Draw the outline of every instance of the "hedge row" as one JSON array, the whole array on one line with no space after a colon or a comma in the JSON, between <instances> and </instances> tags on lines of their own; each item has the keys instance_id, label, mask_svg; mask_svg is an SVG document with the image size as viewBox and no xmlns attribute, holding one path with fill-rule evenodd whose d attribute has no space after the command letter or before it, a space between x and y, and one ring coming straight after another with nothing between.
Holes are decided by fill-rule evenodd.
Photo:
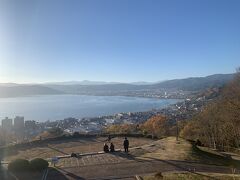
<instances>
[{"instance_id":1,"label":"hedge row","mask_svg":"<svg viewBox=\"0 0 240 180\"><path fill-rule=\"evenodd\" d=\"M30 161L29 161L25 159L17 159L9 163L8 168L8 170L13 172L20 171L41 171L47 168L49 164L48 163L46 160L39 158L35 158L37 159L34 159Z\"/></svg>"}]
</instances>

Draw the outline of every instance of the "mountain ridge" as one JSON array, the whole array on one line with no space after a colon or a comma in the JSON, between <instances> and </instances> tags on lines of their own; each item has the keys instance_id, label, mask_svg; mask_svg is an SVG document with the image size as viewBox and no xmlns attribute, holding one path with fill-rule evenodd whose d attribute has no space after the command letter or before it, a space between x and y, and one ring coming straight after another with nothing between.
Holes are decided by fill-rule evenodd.
<instances>
[{"instance_id":1,"label":"mountain ridge","mask_svg":"<svg viewBox=\"0 0 240 180\"><path fill-rule=\"evenodd\" d=\"M106 84L95 84L89 83L92 81L85 81L86 85L80 84L60 84L62 83L56 84L52 83L38 84L26 84L4 83L0 84L0 97L7 97L22 96L35 95L70 94L93 95L125 95L130 92L149 91L160 91L158 90L167 91L171 90L194 91L198 91L214 87L219 87L223 86L228 82L234 78L234 74L215 74L210 76L202 77L193 77L182 79L177 79L169 80L161 82L154 84L146 84L142 83L138 84L120 83ZM79 81L70 81L73 83Z\"/></svg>"}]
</instances>

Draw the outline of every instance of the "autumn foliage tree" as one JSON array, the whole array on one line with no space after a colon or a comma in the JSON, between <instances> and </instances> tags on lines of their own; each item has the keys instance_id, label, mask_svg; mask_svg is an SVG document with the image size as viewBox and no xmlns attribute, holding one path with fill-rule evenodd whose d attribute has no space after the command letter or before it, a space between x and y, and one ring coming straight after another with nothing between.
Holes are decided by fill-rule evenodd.
<instances>
[{"instance_id":1,"label":"autumn foliage tree","mask_svg":"<svg viewBox=\"0 0 240 180\"><path fill-rule=\"evenodd\" d=\"M224 149L224 147L240 147L240 72L237 72L235 79L223 88L220 98L215 102L208 104L202 111L202 112L195 116L184 128L180 134L186 138L196 139L194 140L199 139L205 144L211 147L218 149Z\"/></svg>"},{"instance_id":2,"label":"autumn foliage tree","mask_svg":"<svg viewBox=\"0 0 240 180\"><path fill-rule=\"evenodd\" d=\"M163 137L167 135L168 133L169 126L168 125L166 117L161 115L158 115L154 116L145 122L141 127L142 131L147 133L148 134L153 136L151 137Z\"/></svg>"},{"instance_id":3,"label":"autumn foliage tree","mask_svg":"<svg viewBox=\"0 0 240 180\"><path fill-rule=\"evenodd\" d=\"M156 115L151 118L144 123L139 125L133 124L126 124L114 125L108 126L105 130L106 133L115 134L137 134L150 135L153 137L151 138L157 137L159 138L167 136L169 132L169 126L166 117L161 115Z\"/></svg>"},{"instance_id":4,"label":"autumn foliage tree","mask_svg":"<svg viewBox=\"0 0 240 180\"><path fill-rule=\"evenodd\" d=\"M119 125L114 125L108 126L105 130L106 133L115 134L127 134L125 135L130 134L137 133L138 131L137 125L131 124L117 124Z\"/></svg>"}]
</instances>

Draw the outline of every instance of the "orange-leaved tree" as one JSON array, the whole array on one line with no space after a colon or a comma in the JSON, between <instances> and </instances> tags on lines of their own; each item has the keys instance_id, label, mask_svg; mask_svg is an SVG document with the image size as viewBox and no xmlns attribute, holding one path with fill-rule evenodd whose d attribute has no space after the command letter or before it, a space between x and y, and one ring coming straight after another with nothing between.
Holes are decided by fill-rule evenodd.
<instances>
[{"instance_id":1,"label":"orange-leaved tree","mask_svg":"<svg viewBox=\"0 0 240 180\"><path fill-rule=\"evenodd\" d=\"M162 137L167 136L168 130L169 128L166 117L161 115L157 115L152 117L144 123L141 127L142 131L146 132L147 134L152 135L152 139L154 137Z\"/></svg>"}]
</instances>

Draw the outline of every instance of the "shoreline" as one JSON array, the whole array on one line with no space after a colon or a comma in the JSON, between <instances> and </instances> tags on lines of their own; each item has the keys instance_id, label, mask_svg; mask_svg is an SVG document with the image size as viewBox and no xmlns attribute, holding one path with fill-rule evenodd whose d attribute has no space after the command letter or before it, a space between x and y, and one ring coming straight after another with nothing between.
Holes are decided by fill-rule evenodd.
<instances>
[{"instance_id":1,"label":"shoreline","mask_svg":"<svg viewBox=\"0 0 240 180\"><path fill-rule=\"evenodd\" d=\"M36 108L39 103L45 103L45 99L41 100L42 97L46 98L46 104L50 102L50 108L54 107L53 111L53 118L48 117L43 119L39 115L39 118L29 118L27 114L31 115L31 113L23 113L19 113L17 112L10 115L6 114L10 117L17 115L26 116L27 120L31 119L37 121L35 122L43 123L48 121L52 122L62 120L69 118L75 118L80 120L83 119L90 119L102 117L108 117L113 116L120 113L124 114L131 113L145 113L150 112L154 110L160 110L165 108L169 106L183 101L184 99L157 98L149 97L144 97L122 96L90 96L86 95L66 94L64 95L43 95L22 97L12 98L4 98L3 103L3 107L7 102L7 105L15 105L15 102L8 102L8 100L16 100L17 106L23 105L21 101L27 97L27 101L23 101L23 103L28 103L31 98L40 98L40 101L34 100L33 99L33 103L37 103L38 104L33 104ZM111 109L111 105L112 101L104 100L103 101L96 99L96 102L101 102L93 107L93 115L91 112L91 107L87 108L90 112L84 112L82 108L83 108L85 104L88 100L88 97L92 98L99 97L99 98L103 97L103 98L107 97L111 99L111 97L116 98L126 98L126 100L139 105L134 111L130 103L128 110L118 111L118 109L126 109L124 103L128 103L123 99L123 104L117 102L117 100L113 99L113 102L117 104L115 104L115 110ZM66 109L66 112L73 110L73 114L67 115L68 113L60 117L55 117L57 112L56 109L59 105L58 103L62 103L60 106L63 104L63 108L67 108ZM68 105L65 107L64 100L56 101L56 107L55 104L55 99L48 101L47 97L71 97L70 99L66 99L67 103L71 103L72 100L74 105ZM80 111L79 115L76 115L78 111L75 106L78 105L82 100L82 107L80 107ZM45 107L39 106L39 112L44 111ZM74 96L79 97L84 97L84 99L75 100ZM101 103L106 103L110 104L105 108ZM147 102L141 102L141 98L143 100L150 100L150 102L146 101ZM94 108L97 109L98 114L94 112ZM141 104L141 103L145 105L145 109ZM20 99L22 100L18 102L18 98ZM3 118L7 115L5 115L0 118ZM151 106L155 106L152 109ZM138 103L138 98L140 100ZM159 103L158 105L155 103ZM32 103L32 101L29 102ZM108 109L106 109L109 108L109 112ZM1 102L1 97L0 100ZM93 103L95 102L90 102Z\"/></svg>"}]
</instances>

